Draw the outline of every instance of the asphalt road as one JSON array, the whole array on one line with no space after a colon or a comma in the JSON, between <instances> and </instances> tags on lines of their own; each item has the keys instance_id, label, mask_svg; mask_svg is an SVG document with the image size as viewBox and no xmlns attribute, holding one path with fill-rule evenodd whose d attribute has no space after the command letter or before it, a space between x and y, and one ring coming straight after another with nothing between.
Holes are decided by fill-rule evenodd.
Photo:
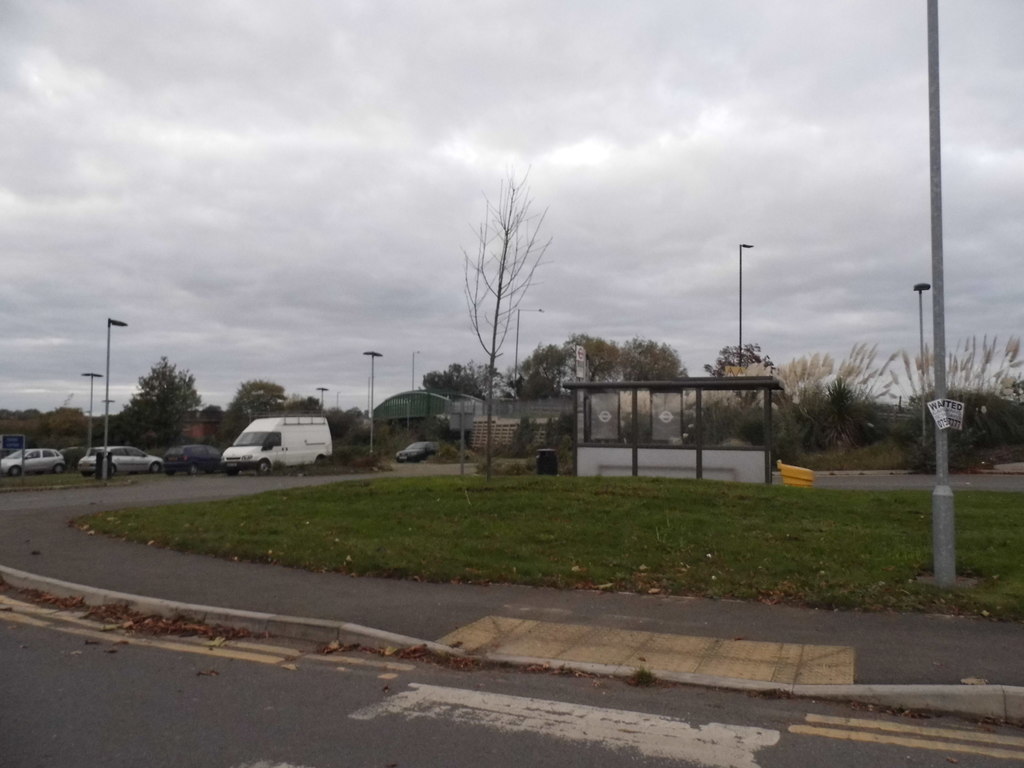
<instances>
[{"instance_id":1,"label":"asphalt road","mask_svg":"<svg viewBox=\"0 0 1024 768\"><path fill-rule=\"evenodd\" d=\"M935 486L935 477L931 475L876 472L855 473L851 472L816 472L814 488L875 491L910 490L932 490ZM1024 474L985 473L983 474L956 474L950 476L950 487L954 492L972 490L1010 492L1024 492ZM781 483L781 479L776 478L776 483Z\"/></svg>"},{"instance_id":2,"label":"asphalt road","mask_svg":"<svg viewBox=\"0 0 1024 768\"><path fill-rule=\"evenodd\" d=\"M986 768L1024 759L1024 739L1015 728L973 725L951 718L912 720L812 701L767 698L688 687L636 687L607 678L514 672L507 669L453 670L425 663L352 652L326 656L301 647L295 656L278 641L241 645L230 642L216 648L171 637L147 638L73 625L73 635L51 616L27 624L12 612L0 613L0 657L3 662L4 695L0 699L0 763L6 768L94 768L203 766L207 768L298 768L476 766L519 768L523 765L570 767L693 766L716 768L857 768L868 765L934 766L959 763Z\"/></svg>"}]
</instances>

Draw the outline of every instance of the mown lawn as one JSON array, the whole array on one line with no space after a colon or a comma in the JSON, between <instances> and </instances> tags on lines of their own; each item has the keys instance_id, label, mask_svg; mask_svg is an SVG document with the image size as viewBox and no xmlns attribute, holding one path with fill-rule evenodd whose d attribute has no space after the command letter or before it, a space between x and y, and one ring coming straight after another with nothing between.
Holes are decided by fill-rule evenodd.
<instances>
[{"instance_id":1,"label":"mown lawn","mask_svg":"<svg viewBox=\"0 0 1024 768\"><path fill-rule=\"evenodd\" d=\"M434 581L501 582L569 588L591 588L795 603L845 609L963 612L1015 620L1024 620L1024 506L1021 494L958 492L956 496L958 574L978 579L975 587L944 592L918 580L931 568L931 495L929 491L857 492L650 478L519 477L493 479L447 478L377 479L274 492L227 501L103 513L79 518L76 524L99 532L185 551L315 570Z\"/></svg>"}]
</instances>

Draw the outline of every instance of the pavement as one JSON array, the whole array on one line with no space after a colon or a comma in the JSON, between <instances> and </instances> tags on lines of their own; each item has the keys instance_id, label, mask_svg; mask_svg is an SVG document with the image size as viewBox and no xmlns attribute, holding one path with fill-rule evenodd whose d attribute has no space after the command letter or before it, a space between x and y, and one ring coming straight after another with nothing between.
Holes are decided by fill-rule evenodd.
<instances>
[{"instance_id":1,"label":"pavement","mask_svg":"<svg viewBox=\"0 0 1024 768\"><path fill-rule=\"evenodd\" d=\"M82 513L157 502L140 498L137 489L113 484L67 494L68 504L60 504L61 492L0 493L0 578L10 587L83 598L90 604L122 603L139 613L189 617L205 623L244 627L279 637L399 648L423 645L439 653L513 665L545 666L627 677L642 670L661 680L725 689L867 703L892 708L931 711L1024 724L1024 624L963 617L910 614L842 612L723 600L495 585L436 584L320 573L185 554L88 534L67 525L69 518ZM239 479L183 478L200 498L227 497L222 487L237 489ZM289 486L288 478L248 478L254 491ZM401 472L425 471L411 466Z\"/></svg>"}]
</instances>

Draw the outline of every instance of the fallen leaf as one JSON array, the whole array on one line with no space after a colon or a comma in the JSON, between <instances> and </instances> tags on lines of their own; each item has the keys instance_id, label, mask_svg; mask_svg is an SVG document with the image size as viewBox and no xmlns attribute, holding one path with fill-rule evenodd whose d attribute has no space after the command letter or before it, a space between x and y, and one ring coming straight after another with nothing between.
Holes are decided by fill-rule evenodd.
<instances>
[{"instance_id":1,"label":"fallen leaf","mask_svg":"<svg viewBox=\"0 0 1024 768\"><path fill-rule=\"evenodd\" d=\"M297 671L298 668L297 665L290 663L280 664L280 668L286 669L292 671Z\"/></svg>"},{"instance_id":2,"label":"fallen leaf","mask_svg":"<svg viewBox=\"0 0 1024 768\"><path fill-rule=\"evenodd\" d=\"M218 676L219 672L213 668L208 670L203 670L196 672L197 676Z\"/></svg>"},{"instance_id":3,"label":"fallen leaf","mask_svg":"<svg viewBox=\"0 0 1024 768\"><path fill-rule=\"evenodd\" d=\"M960 682L965 685L988 685L988 681L986 679L974 677L969 677L963 678Z\"/></svg>"},{"instance_id":4,"label":"fallen leaf","mask_svg":"<svg viewBox=\"0 0 1024 768\"><path fill-rule=\"evenodd\" d=\"M217 648L221 647L226 644L226 639L221 636L215 638L207 644L207 648Z\"/></svg>"}]
</instances>

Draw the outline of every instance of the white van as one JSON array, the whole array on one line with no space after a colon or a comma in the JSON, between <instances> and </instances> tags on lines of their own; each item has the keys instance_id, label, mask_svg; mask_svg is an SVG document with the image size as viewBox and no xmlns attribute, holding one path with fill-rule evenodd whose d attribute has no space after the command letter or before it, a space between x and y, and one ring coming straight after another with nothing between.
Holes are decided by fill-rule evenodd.
<instances>
[{"instance_id":1,"label":"white van","mask_svg":"<svg viewBox=\"0 0 1024 768\"><path fill-rule=\"evenodd\" d=\"M326 418L322 415L290 414L273 417L261 418L252 421L221 457L227 475L236 475L243 470L255 470L260 474L269 474L275 461L290 466L309 464L325 459L332 454L332 438Z\"/></svg>"}]
</instances>

